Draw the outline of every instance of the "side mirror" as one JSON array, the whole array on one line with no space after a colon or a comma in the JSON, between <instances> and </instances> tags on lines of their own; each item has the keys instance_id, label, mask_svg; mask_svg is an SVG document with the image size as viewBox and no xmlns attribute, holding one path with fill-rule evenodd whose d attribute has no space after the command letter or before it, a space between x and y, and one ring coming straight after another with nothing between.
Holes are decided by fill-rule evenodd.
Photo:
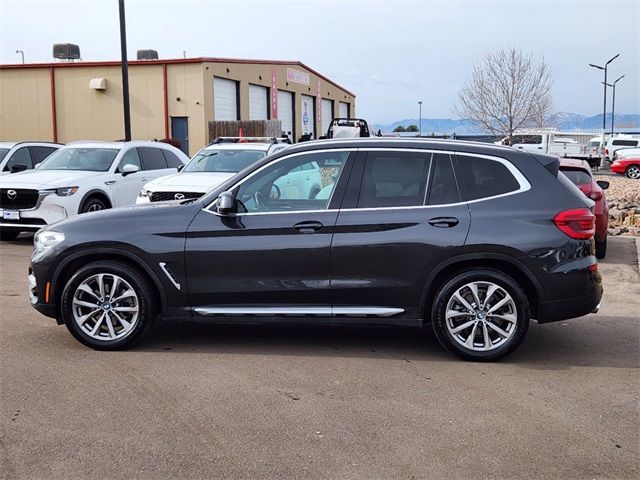
<instances>
[{"instance_id":1,"label":"side mirror","mask_svg":"<svg viewBox=\"0 0 640 480\"><path fill-rule=\"evenodd\" d=\"M233 212L234 206L234 201L233 196L231 192L225 191L220 194L218 198L217 211L222 214L228 214Z\"/></svg>"},{"instance_id":2,"label":"side mirror","mask_svg":"<svg viewBox=\"0 0 640 480\"><path fill-rule=\"evenodd\" d=\"M182 165L181 165L177 167L177 171L179 172L183 170L185 166L183 163Z\"/></svg>"},{"instance_id":3,"label":"side mirror","mask_svg":"<svg viewBox=\"0 0 640 480\"><path fill-rule=\"evenodd\" d=\"M13 164L11 168L11 173L15 173L27 170L27 166L23 164Z\"/></svg>"},{"instance_id":4,"label":"side mirror","mask_svg":"<svg viewBox=\"0 0 640 480\"><path fill-rule=\"evenodd\" d=\"M121 173L124 176L140 171L140 167L136 165L132 164L126 164L122 169Z\"/></svg>"},{"instance_id":5,"label":"side mirror","mask_svg":"<svg viewBox=\"0 0 640 480\"><path fill-rule=\"evenodd\" d=\"M610 185L610 182L603 180L598 180L596 183L604 190L608 189Z\"/></svg>"}]
</instances>

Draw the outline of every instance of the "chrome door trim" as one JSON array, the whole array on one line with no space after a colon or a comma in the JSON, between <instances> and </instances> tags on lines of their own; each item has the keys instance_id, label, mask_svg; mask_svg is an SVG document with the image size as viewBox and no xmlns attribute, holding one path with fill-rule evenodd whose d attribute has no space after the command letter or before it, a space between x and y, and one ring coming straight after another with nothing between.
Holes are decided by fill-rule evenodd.
<instances>
[{"instance_id":1,"label":"chrome door trim","mask_svg":"<svg viewBox=\"0 0 640 480\"><path fill-rule=\"evenodd\" d=\"M302 315L325 316L365 316L390 317L405 311L401 308L385 307L315 307L198 307L194 308L195 312L203 316L228 315L264 315L268 316L289 315L297 316Z\"/></svg>"}]
</instances>

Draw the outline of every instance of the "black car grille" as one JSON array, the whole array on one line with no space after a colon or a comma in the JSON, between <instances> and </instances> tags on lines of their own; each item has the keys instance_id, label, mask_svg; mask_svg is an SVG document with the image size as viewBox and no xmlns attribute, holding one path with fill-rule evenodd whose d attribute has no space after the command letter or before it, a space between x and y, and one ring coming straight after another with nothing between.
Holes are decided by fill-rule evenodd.
<instances>
[{"instance_id":1,"label":"black car grille","mask_svg":"<svg viewBox=\"0 0 640 480\"><path fill-rule=\"evenodd\" d=\"M172 200L196 199L201 197L204 193L192 192L152 192L150 198L151 202L154 202ZM177 194L180 197L175 198Z\"/></svg>"},{"instance_id":2,"label":"black car grille","mask_svg":"<svg viewBox=\"0 0 640 480\"><path fill-rule=\"evenodd\" d=\"M20 189L4 188L0 190L0 208L5 209L13 209L17 210L34 208L37 203L39 195L38 190L28 189Z\"/></svg>"}]
</instances>

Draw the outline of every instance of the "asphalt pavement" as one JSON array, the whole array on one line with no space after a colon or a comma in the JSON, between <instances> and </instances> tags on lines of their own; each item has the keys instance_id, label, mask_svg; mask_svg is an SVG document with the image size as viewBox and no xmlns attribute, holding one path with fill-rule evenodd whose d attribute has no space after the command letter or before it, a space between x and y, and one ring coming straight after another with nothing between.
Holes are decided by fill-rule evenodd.
<instances>
[{"instance_id":1,"label":"asphalt pavement","mask_svg":"<svg viewBox=\"0 0 640 480\"><path fill-rule=\"evenodd\" d=\"M548 325L532 324L524 344L506 360L489 364L466 363L444 352L431 332L401 328L223 326L160 322L137 349L121 352L96 352L81 345L62 327L29 307L26 278L31 239L0 243L0 479L321 478L342 479L423 478L547 478L551 479L640 478L640 279L636 246L632 238L610 238L608 257L601 265L606 292L600 314Z\"/></svg>"}]
</instances>

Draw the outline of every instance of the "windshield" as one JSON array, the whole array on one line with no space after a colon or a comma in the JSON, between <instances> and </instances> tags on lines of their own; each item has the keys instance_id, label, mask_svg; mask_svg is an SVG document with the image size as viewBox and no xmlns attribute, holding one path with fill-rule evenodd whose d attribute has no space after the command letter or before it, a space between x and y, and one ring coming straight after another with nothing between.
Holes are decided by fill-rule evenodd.
<instances>
[{"instance_id":1,"label":"windshield","mask_svg":"<svg viewBox=\"0 0 640 480\"><path fill-rule=\"evenodd\" d=\"M600 142L599 140L597 141L589 141L587 145L588 148L600 147Z\"/></svg>"},{"instance_id":2,"label":"windshield","mask_svg":"<svg viewBox=\"0 0 640 480\"><path fill-rule=\"evenodd\" d=\"M38 170L64 170L87 171L94 171L101 172L108 171L119 150L107 148L63 148L55 152L39 165Z\"/></svg>"},{"instance_id":3,"label":"windshield","mask_svg":"<svg viewBox=\"0 0 640 480\"><path fill-rule=\"evenodd\" d=\"M222 149L207 149L198 153L186 166L182 172L213 172L236 173L240 171L266 156L266 152L258 150Z\"/></svg>"},{"instance_id":4,"label":"windshield","mask_svg":"<svg viewBox=\"0 0 640 480\"><path fill-rule=\"evenodd\" d=\"M2 161L9 151L9 149L0 149L0 161Z\"/></svg>"}]
</instances>

